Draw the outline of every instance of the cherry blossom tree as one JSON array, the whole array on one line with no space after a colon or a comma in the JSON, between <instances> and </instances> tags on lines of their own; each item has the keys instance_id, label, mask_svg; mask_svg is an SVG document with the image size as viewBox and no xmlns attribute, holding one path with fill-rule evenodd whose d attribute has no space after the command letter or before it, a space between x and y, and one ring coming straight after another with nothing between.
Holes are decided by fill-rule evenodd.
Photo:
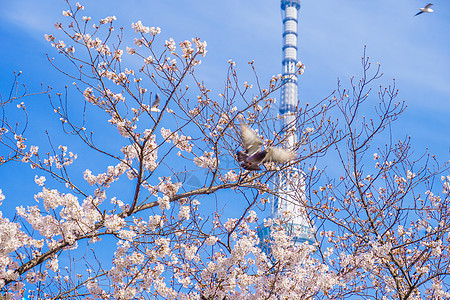
<instances>
[{"instance_id":1,"label":"cherry blossom tree","mask_svg":"<svg viewBox=\"0 0 450 300\"><path fill-rule=\"evenodd\" d=\"M394 84L375 93L370 88L381 76L379 65L373 72L365 55L362 60L363 72L361 81L352 80L350 90L340 87L324 99L313 103L302 103L295 111L292 125L282 128L274 99L287 78L277 74L266 83L260 82L254 62L248 63L255 77L242 83L234 62L230 61L224 89L217 97L197 75L196 70L207 52L206 43L197 38L180 42L160 39L161 28L144 26L139 20L130 26L135 32L134 42L128 45L125 28L116 28L117 19L112 16L95 21L83 14L84 6L67 1L68 9L63 12L65 22L56 24L57 32L45 36L62 58L49 61L74 84L63 94L51 94L50 100L62 128L69 136L82 142L83 153L73 153L70 145L50 146L51 151L43 154L36 145L29 145L24 132L18 132L3 119L0 138L10 163L28 164L36 173L35 182L42 190L34 196L37 205L20 204L12 221L0 214L0 283L2 298L11 299L24 295L33 299L294 299L365 298L436 299L448 297L449 243L449 201L450 179L447 166L428 153L415 157L409 139L396 141L389 134L390 125L405 109L404 103L395 103L397 94ZM296 201L302 206L311 225L311 243L295 244L286 230L290 213L279 219L261 218L273 197L281 196L277 176L294 167L303 170L306 193L298 193ZM236 160L236 151L242 147L239 124L245 124L256 130L267 146L283 146L293 131L300 137L293 149L298 157L283 164L265 163L259 172L244 170ZM263 251L256 230L257 225L271 228L270 251ZM95 157L95 164L81 173L75 168L91 155ZM2 107L18 105L26 111L19 97L11 95ZM325 168L330 159L338 163L332 171ZM239 203L239 209L225 211L231 202ZM304 66L299 62L297 74L302 75ZM0 193L1 201L17 201L6 197ZM196 178L196 184L189 184L188 178ZM158 92L160 103L153 101ZM382 145L377 142L387 136Z\"/></svg>"},{"instance_id":2,"label":"cherry blossom tree","mask_svg":"<svg viewBox=\"0 0 450 300\"><path fill-rule=\"evenodd\" d=\"M13 82L9 91L6 97L0 94L1 120L0 135L1 154L0 157L0 165L23 158L19 153L22 148L23 150L23 142L24 140L22 136L26 131L28 124L28 116L27 109L23 100L27 98L39 95L48 94L51 90L49 87L45 88L42 86L40 91L34 92L29 92L27 86L20 83L20 77L22 72L13 72ZM15 122L9 118L13 109L18 109L22 112L20 123L17 119Z\"/></svg>"},{"instance_id":3,"label":"cherry blossom tree","mask_svg":"<svg viewBox=\"0 0 450 300\"><path fill-rule=\"evenodd\" d=\"M316 222L318 247L324 262L329 259L330 267L346 284L338 288L333 295L341 299L357 295L366 299L447 299L450 295L448 276L450 269L449 252L450 248L449 223L449 187L448 165L440 163L436 157L427 152L415 154L409 137L399 140L393 139L389 125L405 110L405 103L396 103L392 101L398 94L394 84L387 89L380 88L375 109L375 118L365 119L361 105L370 100L370 83L381 76L380 66L372 75L368 74L370 65L368 58L363 58L363 77L357 82L352 78L350 90L337 89L337 95L340 99L353 98L349 101L342 101L338 103L346 138L336 144L336 160L340 162L342 175L338 178L328 180L322 185L308 190L308 212ZM387 131L382 146L372 143L382 131ZM336 226L331 230L330 222Z\"/></svg>"}]
</instances>

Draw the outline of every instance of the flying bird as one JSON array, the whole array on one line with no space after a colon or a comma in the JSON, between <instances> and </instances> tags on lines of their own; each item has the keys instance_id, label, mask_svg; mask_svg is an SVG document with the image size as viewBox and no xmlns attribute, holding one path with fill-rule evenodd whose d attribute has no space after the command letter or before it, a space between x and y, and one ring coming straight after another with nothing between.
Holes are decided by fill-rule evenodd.
<instances>
[{"instance_id":1,"label":"flying bird","mask_svg":"<svg viewBox=\"0 0 450 300\"><path fill-rule=\"evenodd\" d=\"M241 127L241 137L245 151L246 152L237 151L237 159L240 163L243 168L247 170L252 170L256 171L261 169L259 165L268 162L284 163L292 160L297 156L294 152L280 148L276 147L268 147L262 150L263 141L251 128L246 125L242 124Z\"/></svg>"},{"instance_id":2,"label":"flying bird","mask_svg":"<svg viewBox=\"0 0 450 300\"><path fill-rule=\"evenodd\" d=\"M435 11L432 8L431 10L431 6L434 4L430 3L428 4L423 8L419 8L420 11L414 16L416 16L421 14L425 12L426 13L431 13Z\"/></svg>"},{"instance_id":3,"label":"flying bird","mask_svg":"<svg viewBox=\"0 0 450 300\"><path fill-rule=\"evenodd\" d=\"M160 103L160 99L159 94L156 94L155 99L150 109L150 112L159 112L161 111L158 107Z\"/></svg>"}]
</instances>

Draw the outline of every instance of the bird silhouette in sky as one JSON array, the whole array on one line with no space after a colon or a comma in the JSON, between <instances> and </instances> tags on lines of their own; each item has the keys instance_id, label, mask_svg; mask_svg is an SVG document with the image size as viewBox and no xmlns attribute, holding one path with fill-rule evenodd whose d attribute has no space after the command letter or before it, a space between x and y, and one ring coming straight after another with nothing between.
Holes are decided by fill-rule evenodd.
<instances>
[{"instance_id":1,"label":"bird silhouette in sky","mask_svg":"<svg viewBox=\"0 0 450 300\"><path fill-rule=\"evenodd\" d=\"M425 12L426 13L431 13L435 11L430 7L434 4L430 3L428 4L423 8L419 8L420 11L414 16L416 16L421 14Z\"/></svg>"},{"instance_id":2,"label":"bird silhouette in sky","mask_svg":"<svg viewBox=\"0 0 450 300\"><path fill-rule=\"evenodd\" d=\"M155 99L150 109L150 112L159 112L161 111L158 107L160 103L160 99L159 94L156 94Z\"/></svg>"},{"instance_id":3,"label":"bird silhouette in sky","mask_svg":"<svg viewBox=\"0 0 450 300\"><path fill-rule=\"evenodd\" d=\"M245 151L246 152L237 151L237 159L241 166L242 167L247 170L252 170L256 171L261 169L259 165L267 162L284 163L295 159L296 155L294 152L277 147L268 147L262 150L263 141L256 133L255 131L246 125L242 124L241 127L241 137Z\"/></svg>"}]
</instances>

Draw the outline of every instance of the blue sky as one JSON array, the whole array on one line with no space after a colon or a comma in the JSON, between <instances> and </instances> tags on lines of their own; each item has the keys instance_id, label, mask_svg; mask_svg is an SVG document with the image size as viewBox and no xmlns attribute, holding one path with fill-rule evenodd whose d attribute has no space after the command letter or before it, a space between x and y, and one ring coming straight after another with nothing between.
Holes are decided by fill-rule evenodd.
<instances>
[{"instance_id":1,"label":"blue sky","mask_svg":"<svg viewBox=\"0 0 450 300\"><path fill-rule=\"evenodd\" d=\"M304 0L299 17L299 58L307 67L300 80L299 87L300 101L314 102L324 98L336 88L338 77L346 86L350 77L361 73L360 61L365 45L373 63L380 62L385 75L380 83L389 84L394 77L400 92L399 99L407 101L408 109L398 122L394 124L394 131L399 139L410 134L413 138L413 143L419 153L428 147L442 162L450 159L450 22L450 2L442 0L434 2L435 13L413 16L427 2L416 0L381 1L331 0ZM228 59L237 61L242 81L252 81L247 62L254 59L258 73L263 81L281 72L281 37L282 27L279 0L219 1L203 0L181 1L150 0L115 1L80 1L86 8L84 14L92 16L95 21L114 14L117 18L117 23L131 33L130 23L140 20L147 26L158 26L162 28L161 43L172 36L177 42L197 36L208 43L208 53L199 69L199 78L218 94L224 86ZM62 10L67 8L62 0L21 0L2 3L0 26L0 67L1 71L0 91L4 96L8 93L13 71L23 71L22 79L31 91L38 90L41 82L54 87L55 91L62 91L63 86L72 82L53 69L46 59L47 52L53 58L58 54L44 39L44 34L56 33L53 23L63 20ZM29 133L46 142L44 131L55 121L56 116L49 116L49 106L44 97L27 102L34 124ZM2 168L0 172L0 189L12 190L9 178L22 175L21 170ZM30 173L31 186L34 175Z\"/></svg>"},{"instance_id":2,"label":"blue sky","mask_svg":"<svg viewBox=\"0 0 450 300\"><path fill-rule=\"evenodd\" d=\"M420 0L378 0L372 1L350 0L303 0L299 16L299 58L307 67L299 82L300 101L313 103L326 97L336 88L338 77L346 87L351 76L360 74L363 48L367 44L367 52L373 63L380 62L384 76L379 84L389 84L394 77L400 92L398 99L407 101L408 109L395 124L393 130L398 139L410 134L417 153L422 153L426 148L442 162L450 160L450 2L446 0L436 0L433 7L435 12L414 17L420 7L424 7L428 3ZM281 38L282 26L279 0L218 1L210 0L129 0L125 1L109 0L79 1L86 7L85 14L96 20L112 15L117 17L116 23L132 34L131 23L140 20L147 26L159 26L162 30L160 42L172 37L176 42L197 37L208 42L208 54L199 67L199 79L204 81L217 95L223 90L229 58L236 61L242 82L253 80L247 62L253 60L263 82L281 72ZM46 55L57 58L57 53L44 38L44 34L55 33L54 23L63 20L62 11L67 9L63 0L17 0L1 2L0 11L0 92L4 98L8 94L14 71L22 71L22 80L31 92L39 89L41 84L54 86L54 92L62 92L65 85L72 82L55 70L47 60ZM7 198L0 210L10 218L14 212L14 207L24 202L33 203L32 195L42 190L33 181L36 172L24 165L11 164L0 167L0 186ZM47 96L26 99L32 125L28 130L28 135L34 144L47 145L46 129L53 133L55 145L64 144L70 139L57 130L58 119L51 111ZM95 157L86 159L77 143L71 149L86 161L75 163L80 179L86 166L95 163ZM92 173L105 172L106 163ZM228 202L228 211L240 204Z\"/></svg>"}]
</instances>

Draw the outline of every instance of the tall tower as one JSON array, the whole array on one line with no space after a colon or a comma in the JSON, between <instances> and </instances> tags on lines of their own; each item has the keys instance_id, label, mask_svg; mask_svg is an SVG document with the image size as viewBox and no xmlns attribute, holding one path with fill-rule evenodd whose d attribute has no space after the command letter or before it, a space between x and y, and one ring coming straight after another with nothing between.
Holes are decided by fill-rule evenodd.
<instances>
[{"instance_id":1,"label":"tall tower","mask_svg":"<svg viewBox=\"0 0 450 300\"><path fill-rule=\"evenodd\" d=\"M298 21L298 12L300 9L300 0L281 0L281 8L283 27L283 44L282 49L283 53L282 60L282 75L286 77L285 82L281 89L281 99L280 114L284 115L282 127L287 129L291 127L294 118L290 113L295 111L295 109L298 104L298 85L296 73L297 55L298 33L297 35ZM293 146L296 140L296 136L295 133L289 141L289 146Z\"/></svg>"},{"instance_id":2,"label":"tall tower","mask_svg":"<svg viewBox=\"0 0 450 300\"><path fill-rule=\"evenodd\" d=\"M285 79L284 84L281 89L281 103L279 113L283 116L281 125L285 133L287 142L285 146L289 148L293 147L297 141L297 135L295 129L295 116L293 113L298 105L298 85L296 72L297 68L298 12L300 9L300 0L281 0L281 8L283 27L283 39L282 74ZM291 235L295 243L312 242L311 235L312 228L309 224L304 204L305 198L305 184L303 172L296 168L292 167L278 173L278 190L277 197L273 198L271 210L271 218L284 218L287 222L286 229L289 235ZM262 242L261 245L264 250L268 250L268 243L270 240L270 229L261 224L258 230L258 236Z\"/></svg>"}]
</instances>

